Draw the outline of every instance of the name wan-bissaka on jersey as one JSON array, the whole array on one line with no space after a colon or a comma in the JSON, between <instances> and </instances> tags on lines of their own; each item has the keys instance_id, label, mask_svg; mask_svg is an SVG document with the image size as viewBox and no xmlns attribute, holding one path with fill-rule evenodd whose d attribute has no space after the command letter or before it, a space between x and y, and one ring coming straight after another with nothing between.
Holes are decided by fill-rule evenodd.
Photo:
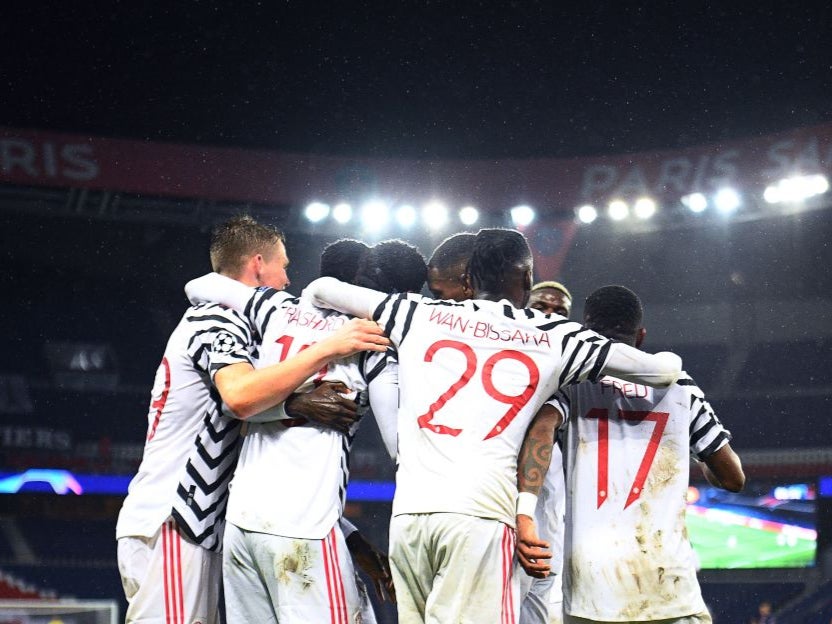
<instances>
[{"instance_id":1,"label":"name wan-bissaka on jersey","mask_svg":"<svg viewBox=\"0 0 832 624\"><path fill-rule=\"evenodd\" d=\"M551 341L547 332L539 332L508 328L504 329L496 329L490 323L483 321L478 321L440 309L435 309L430 311L429 321L437 325L446 327L459 334L501 342L515 342L525 345L532 343L536 346L544 345L551 348Z\"/></svg>"}]
</instances>

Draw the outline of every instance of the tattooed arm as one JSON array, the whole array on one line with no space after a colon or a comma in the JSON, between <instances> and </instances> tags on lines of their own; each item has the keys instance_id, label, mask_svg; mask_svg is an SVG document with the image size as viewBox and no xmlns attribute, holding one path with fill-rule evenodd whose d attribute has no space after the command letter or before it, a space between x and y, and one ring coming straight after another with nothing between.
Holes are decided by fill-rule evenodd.
<instances>
[{"instance_id":1,"label":"tattooed arm","mask_svg":"<svg viewBox=\"0 0 832 624\"><path fill-rule=\"evenodd\" d=\"M537 504L537 499L550 463L556 432L563 420L562 413L550 404L545 404L538 412L527 430L518 458L518 496L516 521L517 533L516 548L519 562L528 575L540 578L547 577L551 569L548 561L552 556L548 543L539 539L536 529L534 515Z\"/></svg>"}]
</instances>

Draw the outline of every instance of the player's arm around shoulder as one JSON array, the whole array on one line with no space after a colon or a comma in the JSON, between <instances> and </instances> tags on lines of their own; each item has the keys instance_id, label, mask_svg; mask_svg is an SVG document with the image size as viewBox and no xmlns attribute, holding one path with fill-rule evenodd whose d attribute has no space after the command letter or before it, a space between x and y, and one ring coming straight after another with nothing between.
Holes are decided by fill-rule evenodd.
<instances>
[{"instance_id":1,"label":"player's arm around shoulder","mask_svg":"<svg viewBox=\"0 0 832 624\"><path fill-rule=\"evenodd\" d=\"M551 461L553 447L555 440L555 433L563 421L563 414L548 402L540 408L531 423L524 438L518 458L518 493L516 523L517 538L516 549L519 562L528 575L539 578L545 578L550 573L551 567L548 562L552 555L549 544L538 537L534 516L539 494Z\"/></svg>"},{"instance_id":2,"label":"player's arm around shoulder","mask_svg":"<svg viewBox=\"0 0 832 624\"><path fill-rule=\"evenodd\" d=\"M227 406L242 420L284 401L309 378L332 360L363 351L385 351L390 343L376 323L360 319L351 319L331 335L282 362L255 370L251 365L242 363L224 367L215 374L214 383Z\"/></svg>"},{"instance_id":3,"label":"player's arm around shoulder","mask_svg":"<svg viewBox=\"0 0 832 624\"><path fill-rule=\"evenodd\" d=\"M673 352L647 353L623 343L615 343L611 345L609 357L601 370L602 374L654 387L668 387L679 379L682 372L682 359Z\"/></svg>"}]
</instances>

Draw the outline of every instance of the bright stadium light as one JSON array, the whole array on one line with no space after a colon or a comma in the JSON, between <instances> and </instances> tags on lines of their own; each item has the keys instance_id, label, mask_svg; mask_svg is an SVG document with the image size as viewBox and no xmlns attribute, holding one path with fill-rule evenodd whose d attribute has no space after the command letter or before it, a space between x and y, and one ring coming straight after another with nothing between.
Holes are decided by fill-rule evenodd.
<instances>
[{"instance_id":1,"label":"bright stadium light","mask_svg":"<svg viewBox=\"0 0 832 624\"><path fill-rule=\"evenodd\" d=\"M384 201L378 200L370 200L363 205L361 211L361 220L363 228L368 231L378 231L384 228L388 224L390 217L388 205Z\"/></svg>"},{"instance_id":2,"label":"bright stadium light","mask_svg":"<svg viewBox=\"0 0 832 624\"><path fill-rule=\"evenodd\" d=\"M397 208L395 215L396 221L401 227L408 228L412 226L415 222L417 217L416 209L413 206L405 204Z\"/></svg>"},{"instance_id":3,"label":"bright stadium light","mask_svg":"<svg viewBox=\"0 0 832 624\"><path fill-rule=\"evenodd\" d=\"M577 215L579 220L583 223L587 224L591 223L597 219L598 213L595 207L589 204L581 206L577 209Z\"/></svg>"},{"instance_id":4,"label":"bright stadium light","mask_svg":"<svg viewBox=\"0 0 832 624\"><path fill-rule=\"evenodd\" d=\"M318 202L312 202L305 207L304 214L305 216L310 222L315 223L320 222L328 216L330 212L330 206L324 203Z\"/></svg>"},{"instance_id":5,"label":"bright stadium light","mask_svg":"<svg viewBox=\"0 0 832 624\"><path fill-rule=\"evenodd\" d=\"M681 203L694 213L701 213L708 207L708 201L705 195L699 192L695 192L684 196L681 199Z\"/></svg>"},{"instance_id":6,"label":"bright stadium light","mask_svg":"<svg viewBox=\"0 0 832 624\"><path fill-rule=\"evenodd\" d=\"M608 205L608 214L611 219L615 221L621 221L629 216L629 208L626 202L622 200L613 200Z\"/></svg>"},{"instance_id":7,"label":"bright stadium light","mask_svg":"<svg viewBox=\"0 0 832 624\"><path fill-rule=\"evenodd\" d=\"M422 218L428 227L434 229L440 228L446 224L448 220L448 211L445 205L438 201L431 201L424 206L422 212Z\"/></svg>"},{"instance_id":8,"label":"bright stadium light","mask_svg":"<svg viewBox=\"0 0 832 624\"><path fill-rule=\"evenodd\" d=\"M645 220L648 219L654 215L657 209L655 201L646 197L642 197L637 200L634 205L634 212L637 218Z\"/></svg>"},{"instance_id":9,"label":"bright stadium light","mask_svg":"<svg viewBox=\"0 0 832 624\"><path fill-rule=\"evenodd\" d=\"M525 227L532 223L535 217L535 211L529 205L519 205L511 208L510 212L512 221L515 226Z\"/></svg>"},{"instance_id":10,"label":"bright stadium light","mask_svg":"<svg viewBox=\"0 0 832 624\"><path fill-rule=\"evenodd\" d=\"M466 206L461 208L459 212L459 218L462 223L467 226L473 225L478 221L479 217L479 211L475 207L471 206Z\"/></svg>"},{"instance_id":11,"label":"bright stadium light","mask_svg":"<svg viewBox=\"0 0 832 624\"><path fill-rule=\"evenodd\" d=\"M736 210L741 204L741 198L738 192L734 188L726 187L717 191L714 197L714 204L717 210L724 214L729 214Z\"/></svg>"},{"instance_id":12,"label":"bright stadium light","mask_svg":"<svg viewBox=\"0 0 832 624\"><path fill-rule=\"evenodd\" d=\"M349 222L352 217L352 208L350 204L343 202L334 206L332 213L333 219L340 224L345 224Z\"/></svg>"},{"instance_id":13,"label":"bright stadium light","mask_svg":"<svg viewBox=\"0 0 832 624\"><path fill-rule=\"evenodd\" d=\"M805 176L796 176L779 180L776 184L768 186L764 193L764 200L768 203L796 203L817 195L823 194L829 190L829 183L827 178L821 174Z\"/></svg>"}]
</instances>

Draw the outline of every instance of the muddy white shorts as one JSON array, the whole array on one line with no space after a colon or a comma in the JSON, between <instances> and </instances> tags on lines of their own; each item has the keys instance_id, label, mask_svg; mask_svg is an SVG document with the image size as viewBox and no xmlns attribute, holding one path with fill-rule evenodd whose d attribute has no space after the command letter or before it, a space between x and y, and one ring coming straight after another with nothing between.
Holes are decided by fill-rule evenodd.
<instances>
[{"instance_id":1,"label":"muddy white shorts","mask_svg":"<svg viewBox=\"0 0 832 624\"><path fill-rule=\"evenodd\" d=\"M152 538L138 537L123 537L118 539L117 554L119 571L128 605L125 623L146 624L164 622L171 624L219 624L219 590L221 579L221 555L193 544L180 534L174 521L169 519Z\"/></svg>"},{"instance_id":2,"label":"muddy white shorts","mask_svg":"<svg viewBox=\"0 0 832 624\"><path fill-rule=\"evenodd\" d=\"M390 558L398 605L399 623L453 624L516 624L519 612L519 589L514 569L515 531L499 521L452 513L408 514L392 517L390 531Z\"/></svg>"},{"instance_id":3,"label":"muddy white shorts","mask_svg":"<svg viewBox=\"0 0 832 624\"><path fill-rule=\"evenodd\" d=\"M362 601L356 582L354 567L338 524L321 540L292 538L247 531L228 522L225 532L223 551L223 573L227 619L228 624L249 624L257 622L278 622L282 624L354 624L367 622L367 614L362 615Z\"/></svg>"}]
</instances>

